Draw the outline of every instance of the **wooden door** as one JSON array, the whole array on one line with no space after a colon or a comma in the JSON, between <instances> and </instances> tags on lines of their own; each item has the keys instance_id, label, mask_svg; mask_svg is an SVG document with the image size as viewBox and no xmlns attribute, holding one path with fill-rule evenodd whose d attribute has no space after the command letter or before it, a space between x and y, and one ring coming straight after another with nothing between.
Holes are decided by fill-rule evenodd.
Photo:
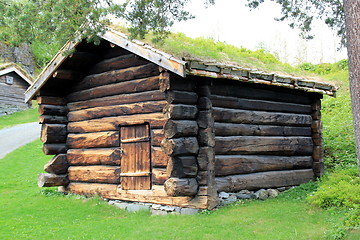
<instances>
[{"instance_id":1,"label":"wooden door","mask_svg":"<svg viewBox=\"0 0 360 240\"><path fill-rule=\"evenodd\" d=\"M121 171L120 175L121 181L121 188L124 190L147 190L151 189L151 162L150 151L151 147L150 142L150 131L148 123L139 125L121 126L120 131L120 141L122 153L121 164Z\"/></svg>"}]
</instances>

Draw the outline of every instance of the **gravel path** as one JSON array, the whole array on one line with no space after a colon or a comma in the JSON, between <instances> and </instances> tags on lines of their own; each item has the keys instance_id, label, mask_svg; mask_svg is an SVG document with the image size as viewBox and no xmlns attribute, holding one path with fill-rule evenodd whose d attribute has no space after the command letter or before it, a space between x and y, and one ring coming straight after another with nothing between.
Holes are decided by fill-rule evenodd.
<instances>
[{"instance_id":1,"label":"gravel path","mask_svg":"<svg viewBox=\"0 0 360 240\"><path fill-rule=\"evenodd\" d=\"M0 159L2 158L9 153L18 148L39 138L41 125L36 122L32 123L28 123L17 125L13 127L7 128L0 130Z\"/></svg>"}]
</instances>

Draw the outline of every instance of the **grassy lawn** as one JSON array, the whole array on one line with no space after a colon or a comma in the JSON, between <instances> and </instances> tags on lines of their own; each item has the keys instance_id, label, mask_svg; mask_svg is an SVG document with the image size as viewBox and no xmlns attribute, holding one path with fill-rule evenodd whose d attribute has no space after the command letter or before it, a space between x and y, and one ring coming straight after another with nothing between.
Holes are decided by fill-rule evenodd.
<instances>
[{"instance_id":1,"label":"grassy lawn","mask_svg":"<svg viewBox=\"0 0 360 240\"><path fill-rule=\"evenodd\" d=\"M17 150L0 160L0 175L2 179L0 183L0 239L142 239L300 239L327 239L342 219L343 214L339 212L324 211L309 205L304 199L304 191L298 190L287 193L278 198L265 201L254 201L232 205L211 213L207 212L191 216L150 216L147 212L135 213L128 213L108 205L97 198L86 198L78 196L66 196L56 193L53 189L42 190L37 187L37 174L41 172L44 164L51 158L42 154L40 141L36 141ZM348 239L358 239L358 232L354 232L354 237Z\"/></svg>"},{"instance_id":2,"label":"grassy lawn","mask_svg":"<svg viewBox=\"0 0 360 240\"><path fill-rule=\"evenodd\" d=\"M9 115L1 116L0 119L0 129L1 129L19 124L32 122L36 122L38 119L37 104L32 104L35 106L25 111L23 111L14 113Z\"/></svg>"}]
</instances>

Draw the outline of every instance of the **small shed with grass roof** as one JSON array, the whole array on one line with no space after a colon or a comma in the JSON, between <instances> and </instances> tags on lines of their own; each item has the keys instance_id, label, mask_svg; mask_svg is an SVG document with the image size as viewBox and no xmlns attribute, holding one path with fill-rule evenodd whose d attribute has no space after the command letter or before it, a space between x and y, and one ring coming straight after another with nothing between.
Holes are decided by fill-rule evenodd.
<instances>
[{"instance_id":1,"label":"small shed with grass roof","mask_svg":"<svg viewBox=\"0 0 360 240\"><path fill-rule=\"evenodd\" d=\"M19 66L13 63L7 63L3 64L0 64L0 109L5 107L9 107L26 108L32 105L25 103L24 94L27 88L32 84L33 80L31 76L24 70Z\"/></svg>"},{"instance_id":2,"label":"small shed with grass roof","mask_svg":"<svg viewBox=\"0 0 360 240\"><path fill-rule=\"evenodd\" d=\"M130 40L126 35L112 30L103 33L99 46L85 41L68 42L53 59L26 92L26 101L37 99L42 127L41 136L44 154L55 155L45 166L46 173L39 175L39 187L60 186L61 191L87 195L97 194L105 198L137 202L144 202L202 209L213 209L217 204L219 191L233 192L237 191L298 185L320 176L323 170L323 154L320 109L322 95L334 96L336 89L331 84L248 69L233 65L190 58L179 59L136 40ZM73 49L76 51L67 56L63 53Z\"/></svg>"}]
</instances>

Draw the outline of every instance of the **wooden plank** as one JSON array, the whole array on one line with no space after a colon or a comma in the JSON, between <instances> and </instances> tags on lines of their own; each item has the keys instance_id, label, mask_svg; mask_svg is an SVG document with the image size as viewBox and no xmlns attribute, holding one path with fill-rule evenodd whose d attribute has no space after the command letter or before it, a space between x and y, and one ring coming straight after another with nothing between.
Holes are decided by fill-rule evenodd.
<instances>
[{"instance_id":1,"label":"wooden plank","mask_svg":"<svg viewBox=\"0 0 360 240\"><path fill-rule=\"evenodd\" d=\"M67 132L67 125L65 124L43 124L41 130L41 134L40 138L43 143L64 143L66 142Z\"/></svg>"},{"instance_id":2,"label":"wooden plank","mask_svg":"<svg viewBox=\"0 0 360 240\"><path fill-rule=\"evenodd\" d=\"M67 117L65 116L60 116L44 115L40 115L38 121L42 124L67 124L68 122Z\"/></svg>"},{"instance_id":3,"label":"wooden plank","mask_svg":"<svg viewBox=\"0 0 360 240\"><path fill-rule=\"evenodd\" d=\"M95 166L70 166L68 169L68 177L71 183L72 182L84 182L105 183L119 183L120 181L120 167L118 166L107 166L97 165Z\"/></svg>"},{"instance_id":4,"label":"wooden plank","mask_svg":"<svg viewBox=\"0 0 360 240\"><path fill-rule=\"evenodd\" d=\"M228 81L222 81L220 82L214 81L211 87L211 91L213 95L228 96L243 98L263 100L270 101L291 103L304 104L311 104L312 101L310 96L306 96L303 92L286 89L286 92L280 90L280 88L276 87L261 86L253 84L246 84L236 83Z\"/></svg>"},{"instance_id":5,"label":"wooden plank","mask_svg":"<svg viewBox=\"0 0 360 240\"><path fill-rule=\"evenodd\" d=\"M198 167L197 160L195 155L191 156L174 156L170 158L166 168L166 173L168 177L183 178L196 177L196 176L198 172Z\"/></svg>"},{"instance_id":6,"label":"wooden plank","mask_svg":"<svg viewBox=\"0 0 360 240\"><path fill-rule=\"evenodd\" d=\"M127 55L122 55L118 56L108 59L103 60L92 66L88 73L89 74L96 74L100 73L114 70L121 69L143 65L149 63L148 61L134 54L125 54Z\"/></svg>"},{"instance_id":7,"label":"wooden plank","mask_svg":"<svg viewBox=\"0 0 360 240\"><path fill-rule=\"evenodd\" d=\"M151 63L148 64L134 67L133 67L105 72L86 76L82 81L75 86L73 90L78 91L98 87L98 86L109 85L123 82L135 79L147 78L151 76L159 76L159 70L157 66Z\"/></svg>"},{"instance_id":8,"label":"wooden plank","mask_svg":"<svg viewBox=\"0 0 360 240\"><path fill-rule=\"evenodd\" d=\"M196 136L198 131L198 125L196 121L186 120L168 120L165 125L164 128L165 137L168 138L186 137L191 136Z\"/></svg>"},{"instance_id":9,"label":"wooden plank","mask_svg":"<svg viewBox=\"0 0 360 240\"><path fill-rule=\"evenodd\" d=\"M164 186L165 190L169 196L193 196L197 194L198 190L198 184L195 178L182 178L184 179L176 178L170 178L165 182Z\"/></svg>"},{"instance_id":10,"label":"wooden plank","mask_svg":"<svg viewBox=\"0 0 360 240\"><path fill-rule=\"evenodd\" d=\"M120 161L121 157L120 148L118 147L116 148L93 149L69 149L67 152L67 158L70 165L116 165L120 166Z\"/></svg>"},{"instance_id":11,"label":"wooden plank","mask_svg":"<svg viewBox=\"0 0 360 240\"><path fill-rule=\"evenodd\" d=\"M263 125L258 125L234 123L219 123L215 122L215 132L216 136L311 136L312 132L310 127L301 127L285 126Z\"/></svg>"},{"instance_id":12,"label":"wooden plank","mask_svg":"<svg viewBox=\"0 0 360 240\"><path fill-rule=\"evenodd\" d=\"M168 104L164 109L163 111L166 118L170 119L187 120L191 120L196 118L197 114L198 111L196 106L192 105L174 104Z\"/></svg>"},{"instance_id":13,"label":"wooden plank","mask_svg":"<svg viewBox=\"0 0 360 240\"><path fill-rule=\"evenodd\" d=\"M67 149L67 148L66 144L44 144L43 147L43 151L45 155L53 155L57 154L66 153Z\"/></svg>"},{"instance_id":14,"label":"wooden plank","mask_svg":"<svg viewBox=\"0 0 360 240\"><path fill-rule=\"evenodd\" d=\"M235 136L231 137L215 137L216 144L214 149L216 154L223 154L227 155L240 154L255 154L278 155L303 155L308 156L312 154L313 150L313 143L311 137L268 137L246 136Z\"/></svg>"},{"instance_id":15,"label":"wooden plank","mask_svg":"<svg viewBox=\"0 0 360 240\"><path fill-rule=\"evenodd\" d=\"M302 184L314 179L313 169L303 169L301 170L296 170L276 171L264 172L247 174L226 176L227 177L219 177L215 178L218 193L219 192L223 191L228 192L234 192L246 189L249 190L253 190L263 188L274 188L286 186L293 186Z\"/></svg>"},{"instance_id":16,"label":"wooden plank","mask_svg":"<svg viewBox=\"0 0 360 240\"><path fill-rule=\"evenodd\" d=\"M122 153L121 164L121 174L125 174L121 179L121 188L128 190L130 189L135 190L145 190L151 188L151 180L150 176L151 168L150 141L149 124L143 124L142 125L122 126L120 129L120 137ZM133 174L135 173L150 173L146 176L138 176ZM145 138L149 139L146 142L141 140ZM133 140L130 142L123 141L129 139Z\"/></svg>"},{"instance_id":17,"label":"wooden plank","mask_svg":"<svg viewBox=\"0 0 360 240\"><path fill-rule=\"evenodd\" d=\"M95 107L110 106L124 104L128 104L140 102L153 101L158 101L165 100L165 94L162 92L158 90L153 90L155 91L148 91L136 93L124 94L113 96L103 97L94 99L86 100L87 101L72 102L68 103L68 107L70 111L73 111Z\"/></svg>"},{"instance_id":18,"label":"wooden plank","mask_svg":"<svg viewBox=\"0 0 360 240\"><path fill-rule=\"evenodd\" d=\"M253 155L217 155L215 159L215 175L218 176L235 175L239 174L259 172L270 171L311 168L313 161L311 156L294 156L290 157L286 156L275 156Z\"/></svg>"},{"instance_id":19,"label":"wooden plank","mask_svg":"<svg viewBox=\"0 0 360 240\"><path fill-rule=\"evenodd\" d=\"M162 141L161 146L164 152L169 155L171 156L182 155L196 154L198 151L199 147L198 142L196 137L182 137L184 138L179 138L165 139Z\"/></svg>"},{"instance_id":20,"label":"wooden plank","mask_svg":"<svg viewBox=\"0 0 360 240\"><path fill-rule=\"evenodd\" d=\"M67 175L58 175L51 173L40 173L38 176L38 186L41 187L49 187L60 186L64 186L68 185L69 181L69 180Z\"/></svg>"},{"instance_id":21,"label":"wooden plank","mask_svg":"<svg viewBox=\"0 0 360 240\"><path fill-rule=\"evenodd\" d=\"M70 148L101 148L114 147L119 146L119 135L118 131L108 131L104 132L86 133L72 134L68 134L67 141L67 146Z\"/></svg>"},{"instance_id":22,"label":"wooden plank","mask_svg":"<svg viewBox=\"0 0 360 240\"><path fill-rule=\"evenodd\" d=\"M160 147L152 147L151 150L151 159L152 167L166 167L170 158L167 154L164 153Z\"/></svg>"},{"instance_id":23,"label":"wooden plank","mask_svg":"<svg viewBox=\"0 0 360 240\"><path fill-rule=\"evenodd\" d=\"M129 93L141 92L145 91L156 90L159 88L158 81L158 76L153 76L155 77L151 77L124 82L98 86L90 89L73 92L68 95L68 101L71 102L86 100L103 97L108 96L124 94Z\"/></svg>"},{"instance_id":24,"label":"wooden plank","mask_svg":"<svg viewBox=\"0 0 360 240\"><path fill-rule=\"evenodd\" d=\"M162 141L165 137L163 129L155 129L151 131L151 138L152 140L151 145L154 146L161 146L161 143Z\"/></svg>"},{"instance_id":25,"label":"wooden plank","mask_svg":"<svg viewBox=\"0 0 360 240\"><path fill-rule=\"evenodd\" d=\"M62 116L66 116L68 112L68 108L65 106L49 105L43 104L45 105L39 105L38 111L40 115L49 115Z\"/></svg>"},{"instance_id":26,"label":"wooden plank","mask_svg":"<svg viewBox=\"0 0 360 240\"><path fill-rule=\"evenodd\" d=\"M58 97L44 96L38 96L37 99L36 98L38 104L53 105L65 106L67 103L67 102L66 98L62 97Z\"/></svg>"},{"instance_id":27,"label":"wooden plank","mask_svg":"<svg viewBox=\"0 0 360 240\"><path fill-rule=\"evenodd\" d=\"M57 69L52 75L52 77L56 79L60 79L63 81L76 82L80 82L83 78L83 74L80 72L72 70L64 69Z\"/></svg>"},{"instance_id":28,"label":"wooden plank","mask_svg":"<svg viewBox=\"0 0 360 240\"><path fill-rule=\"evenodd\" d=\"M165 92L166 96L166 99L169 104L185 104L192 105L197 103L198 97L196 93L194 92L176 91L167 91Z\"/></svg>"},{"instance_id":29,"label":"wooden plank","mask_svg":"<svg viewBox=\"0 0 360 240\"><path fill-rule=\"evenodd\" d=\"M238 123L249 124L265 124L272 125L295 126L310 126L312 122L312 119L310 115L298 114L282 113L259 111L237 110L221 108L214 107L213 110L214 120L217 122Z\"/></svg>"},{"instance_id":30,"label":"wooden plank","mask_svg":"<svg viewBox=\"0 0 360 240\"><path fill-rule=\"evenodd\" d=\"M158 186L153 186L151 190L124 190L118 189L118 186L114 184L85 183L70 183L68 188L71 193L86 195L99 195L105 198L112 199L117 199L127 201L136 201L160 204L194 208L205 209L207 208L207 196L194 197L168 197L162 185Z\"/></svg>"},{"instance_id":31,"label":"wooden plank","mask_svg":"<svg viewBox=\"0 0 360 240\"><path fill-rule=\"evenodd\" d=\"M164 168L153 168L152 171L152 183L156 185L163 185L168 178L166 174L166 169Z\"/></svg>"},{"instance_id":32,"label":"wooden plank","mask_svg":"<svg viewBox=\"0 0 360 240\"><path fill-rule=\"evenodd\" d=\"M255 110L273 112L284 112L291 113L310 114L312 110L311 109L311 105L297 104L285 102L279 102L251 99L239 98L235 97L223 96L212 95L210 98L212 103L214 107L219 107L236 109L251 110Z\"/></svg>"},{"instance_id":33,"label":"wooden plank","mask_svg":"<svg viewBox=\"0 0 360 240\"><path fill-rule=\"evenodd\" d=\"M137 114L124 116L112 117L107 117L98 119L82 121L74 122L70 122L68 125L68 131L74 133L94 132L99 131L107 131L118 130L119 125L124 125L141 124L145 122L148 122L152 128L159 128L163 127L166 122L163 113L152 113L148 114Z\"/></svg>"},{"instance_id":34,"label":"wooden plank","mask_svg":"<svg viewBox=\"0 0 360 240\"><path fill-rule=\"evenodd\" d=\"M74 111L69 112L68 117L68 121L79 121L98 118L104 117L119 116L126 115L143 113L147 113L162 112L162 110L166 104L166 101L153 101L149 102L144 102L122 105L116 105L101 107L90 108L82 110Z\"/></svg>"},{"instance_id":35,"label":"wooden plank","mask_svg":"<svg viewBox=\"0 0 360 240\"><path fill-rule=\"evenodd\" d=\"M46 163L44 167L44 171L55 174L65 174L67 171L69 165L68 163L66 154L59 154L54 157L47 163Z\"/></svg>"}]
</instances>

